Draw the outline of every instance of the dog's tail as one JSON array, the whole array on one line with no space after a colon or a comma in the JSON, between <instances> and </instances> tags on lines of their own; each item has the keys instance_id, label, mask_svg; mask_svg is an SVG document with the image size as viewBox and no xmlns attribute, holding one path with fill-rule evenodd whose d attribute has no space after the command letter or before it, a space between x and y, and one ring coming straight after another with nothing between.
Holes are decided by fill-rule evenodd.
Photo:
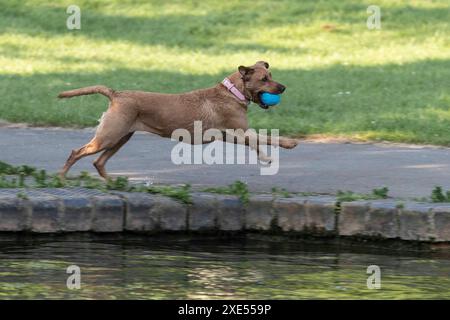
<instances>
[{"instance_id":1,"label":"dog's tail","mask_svg":"<svg viewBox=\"0 0 450 320\"><path fill-rule=\"evenodd\" d=\"M112 89L105 86L99 85L95 86L93 86L67 91L61 92L58 96L58 98L70 98L76 96L84 95L97 94L101 94L109 98L110 102L113 99L115 91Z\"/></svg>"}]
</instances>

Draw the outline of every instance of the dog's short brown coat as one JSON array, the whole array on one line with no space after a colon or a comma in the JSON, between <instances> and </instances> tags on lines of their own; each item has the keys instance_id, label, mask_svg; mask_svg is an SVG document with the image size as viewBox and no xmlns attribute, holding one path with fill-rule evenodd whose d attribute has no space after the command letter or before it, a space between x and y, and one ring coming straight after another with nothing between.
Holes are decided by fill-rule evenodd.
<instances>
[{"instance_id":1,"label":"dog's short brown coat","mask_svg":"<svg viewBox=\"0 0 450 320\"><path fill-rule=\"evenodd\" d=\"M214 128L223 132L227 129L248 129L247 112L247 103L239 100L220 83L213 87L180 94L168 94L138 91L115 91L104 86L94 86L62 92L58 97L63 98L99 93L108 97L110 101L109 108L103 115L94 137L91 141L77 150L73 150L60 173L62 178L74 163L83 157L104 151L94 164L98 172L102 177L107 178L105 164L131 137L135 131L145 131L157 134L163 137L171 137L173 131L180 128L187 129L193 137L194 121L201 121L203 131ZM268 62L260 61L250 67L240 66L237 71L228 77L231 81L245 96L249 101L253 101L263 108L268 108L260 100L259 96L260 92L266 92L280 94L286 87L272 80ZM298 144L295 139L280 137L278 143L282 148L293 148ZM257 145L249 145L256 149L261 160L270 161L259 149ZM276 144L267 137L267 144ZM249 139L245 139L245 143L249 144ZM202 141L207 144L212 141Z\"/></svg>"}]
</instances>

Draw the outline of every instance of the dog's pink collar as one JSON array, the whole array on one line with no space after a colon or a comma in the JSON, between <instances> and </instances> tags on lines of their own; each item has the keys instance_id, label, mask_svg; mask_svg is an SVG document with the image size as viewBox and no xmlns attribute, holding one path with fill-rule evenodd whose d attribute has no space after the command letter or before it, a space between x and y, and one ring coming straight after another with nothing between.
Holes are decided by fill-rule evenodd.
<instances>
[{"instance_id":1,"label":"dog's pink collar","mask_svg":"<svg viewBox=\"0 0 450 320\"><path fill-rule=\"evenodd\" d=\"M235 86L228 78L225 78L222 82L223 85L233 94L240 100L248 105L250 103L246 98Z\"/></svg>"}]
</instances>

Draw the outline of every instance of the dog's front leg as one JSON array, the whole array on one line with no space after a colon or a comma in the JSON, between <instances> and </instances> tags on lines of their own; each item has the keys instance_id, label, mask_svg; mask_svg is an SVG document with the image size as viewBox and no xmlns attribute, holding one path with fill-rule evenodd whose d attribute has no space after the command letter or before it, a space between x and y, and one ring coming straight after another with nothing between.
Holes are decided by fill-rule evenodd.
<instances>
[{"instance_id":1,"label":"dog's front leg","mask_svg":"<svg viewBox=\"0 0 450 320\"><path fill-rule=\"evenodd\" d=\"M296 139L288 138L284 137L280 137L280 145L282 148L289 149L295 148L298 144L300 142Z\"/></svg>"},{"instance_id":2,"label":"dog's front leg","mask_svg":"<svg viewBox=\"0 0 450 320\"><path fill-rule=\"evenodd\" d=\"M234 136L241 140L237 142L244 145L244 140L246 145L248 145L256 150L258 145L269 145L278 146L287 149L292 149L298 145L298 140L281 136L268 136L259 134L253 129L248 129L245 131L242 129L235 130L227 130L227 135Z\"/></svg>"},{"instance_id":3,"label":"dog's front leg","mask_svg":"<svg viewBox=\"0 0 450 320\"><path fill-rule=\"evenodd\" d=\"M265 144L274 146L278 146L287 149L291 149L297 146L298 144L298 140L281 136L274 137L272 136L267 136L259 134L258 135L258 141L259 141L263 142L260 144Z\"/></svg>"},{"instance_id":4,"label":"dog's front leg","mask_svg":"<svg viewBox=\"0 0 450 320\"><path fill-rule=\"evenodd\" d=\"M261 145L271 145L279 146L277 139L273 139L267 136L257 134L254 129L249 129L245 131L241 129L235 130L226 130L225 135L226 142L245 145L250 147L251 149L256 150L258 159L269 164L272 162L272 158L266 155L261 149Z\"/></svg>"}]
</instances>

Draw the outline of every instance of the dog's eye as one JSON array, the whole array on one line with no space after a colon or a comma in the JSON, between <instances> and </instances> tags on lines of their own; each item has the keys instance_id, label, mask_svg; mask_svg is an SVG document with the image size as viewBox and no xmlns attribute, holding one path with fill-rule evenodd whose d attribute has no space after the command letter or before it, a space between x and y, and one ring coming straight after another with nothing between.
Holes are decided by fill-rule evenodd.
<instances>
[{"instance_id":1,"label":"dog's eye","mask_svg":"<svg viewBox=\"0 0 450 320\"><path fill-rule=\"evenodd\" d=\"M261 81L266 82L268 81L268 79L266 75L265 77L261 79Z\"/></svg>"}]
</instances>

